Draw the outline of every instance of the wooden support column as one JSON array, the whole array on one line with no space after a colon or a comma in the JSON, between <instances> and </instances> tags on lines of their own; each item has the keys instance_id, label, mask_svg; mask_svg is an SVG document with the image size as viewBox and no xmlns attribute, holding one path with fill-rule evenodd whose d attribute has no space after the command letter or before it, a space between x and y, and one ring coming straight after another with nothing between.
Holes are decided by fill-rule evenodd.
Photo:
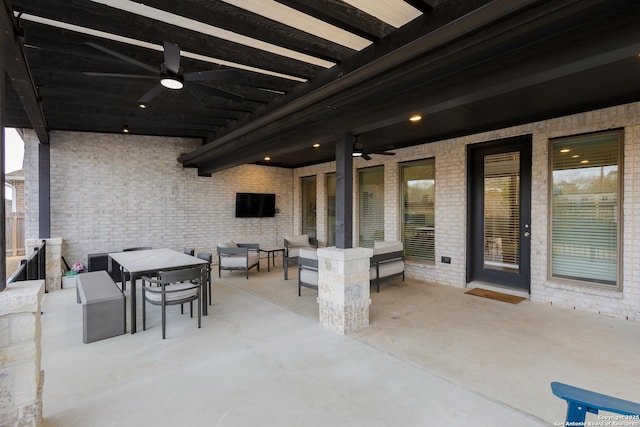
<instances>
[{"instance_id":1,"label":"wooden support column","mask_svg":"<svg viewBox=\"0 0 640 427\"><path fill-rule=\"evenodd\" d=\"M352 155L353 151L353 136L350 132L337 136L336 141L336 247L340 249L353 248L353 159Z\"/></svg>"}]
</instances>

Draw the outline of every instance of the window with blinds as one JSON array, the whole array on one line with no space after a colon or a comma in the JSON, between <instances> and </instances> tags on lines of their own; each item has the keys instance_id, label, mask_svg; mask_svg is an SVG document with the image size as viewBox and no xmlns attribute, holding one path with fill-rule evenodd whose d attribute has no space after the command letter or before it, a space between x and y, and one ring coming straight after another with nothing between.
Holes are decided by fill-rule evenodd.
<instances>
[{"instance_id":1,"label":"window with blinds","mask_svg":"<svg viewBox=\"0 0 640 427\"><path fill-rule=\"evenodd\" d=\"M519 221L520 213L520 152L506 152L488 155L484 156L484 261L483 268L487 269L509 271L518 271L520 263Z\"/></svg>"},{"instance_id":2,"label":"window with blinds","mask_svg":"<svg viewBox=\"0 0 640 427\"><path fill-rule=\"evenodd\" d=\"M619 286L619 253L621 208L619 204L621 191L621 159L622 131L614 131L556 140L551 142L552 162L552 195L551 272L553 277L570 279L602 285Z\"/></svg>"},{"instance_id":3,"label":"window with blinds","mask_svg":"<svg viewBox=\"0 0 640 427\"><path fill-rule=\"evenodd\" d=\"M375 167L373 168L363 169L359 171L359 247L365 247L372 248L375 241L384 241L384 167Z\"/></svg>"},{"instance_id":4,"label":"window with blinds","mask_svg":"<svg viewBox=\"0 0 640 427\"><path fill-rule=\"evenodd\" d=\"M405 256L409 259L423 260L433 262L435 258L435 159L426 159L407 163L401 164L402 188L402 232Z\"/></svg>"},{"instance_id":5,"label":"window with blinds","mask_svg":"<svg viewBox=\"0 0 640 427\"><path fill-rule=\"evenodd\" d=\"M336 173L331 173L326 175L327 212L327 246L336 246Z\"/></svg>"},{"instance_id":6,"label":"window with blinds","mask_svg":"<svg viewBox=\"0 0 640 427\"><path fill-rule=\"evenodd\" d=\"M310 176L301 178L301 197L302 207L301 211L302 217L302 234L306 234L317 238L316 233L316 176Z\"/></svg>"}]
</instances>

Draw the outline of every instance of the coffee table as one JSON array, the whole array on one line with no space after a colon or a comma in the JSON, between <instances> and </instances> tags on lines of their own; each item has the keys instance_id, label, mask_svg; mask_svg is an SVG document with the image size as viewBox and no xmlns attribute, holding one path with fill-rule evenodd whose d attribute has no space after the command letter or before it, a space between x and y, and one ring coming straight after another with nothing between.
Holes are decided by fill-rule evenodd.
<instances>
[{"instance_id":1,"label":"coffee table","mask_svg":"<svg viewBox=\"0 0 640 427\"><path fill-rule=\"evenodd\" d=\"M285 266L284 260L285 248L283 247L277 247L273 246L275 247L260 247L259 250L261 252L266 252L267 254L267 262L268 272L270 272L270 259L271 259L274 266L275 266L275 257L277 253L277 252L281 252L283 256L283 269Z\"/></svg>"}]
</instances>

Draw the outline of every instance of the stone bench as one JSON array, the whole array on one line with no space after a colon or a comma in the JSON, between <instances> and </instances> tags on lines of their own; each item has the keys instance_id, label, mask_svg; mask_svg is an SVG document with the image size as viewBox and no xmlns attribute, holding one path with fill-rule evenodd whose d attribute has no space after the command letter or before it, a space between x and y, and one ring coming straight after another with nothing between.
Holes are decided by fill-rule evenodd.
<instances>
[{"instance_id":1,"label":"stone bench","mask_svg":"<svg viewBox=\"0 0 640 427\"><path fill-rule=\"evenodd\" d=\"M78 302L82 303L83 313L83 342L88 343L126 333L126 301L125 296L106 271L96 271L78 275L77 282L77 288Z\"/></svg>"}]
</instances>

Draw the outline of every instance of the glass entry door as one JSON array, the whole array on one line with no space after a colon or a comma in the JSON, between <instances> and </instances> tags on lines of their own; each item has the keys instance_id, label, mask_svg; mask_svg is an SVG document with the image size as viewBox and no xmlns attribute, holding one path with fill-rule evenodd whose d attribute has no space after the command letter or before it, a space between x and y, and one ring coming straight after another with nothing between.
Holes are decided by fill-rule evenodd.
<instances>
[{"instance_id":1,"label":"glass entry door","mask_svg":"<svg viewBox=\"0 0 640 427\"><path fill-rule=\"evenodd\" d=\"M469 216L470 243L468 262L468 281L478 281L516 289L529 291L530 279L530 239L531 233L530 218L531 156L530 136L504 141L499 141L470 147Z\"/></svg>"}]
</instances>

